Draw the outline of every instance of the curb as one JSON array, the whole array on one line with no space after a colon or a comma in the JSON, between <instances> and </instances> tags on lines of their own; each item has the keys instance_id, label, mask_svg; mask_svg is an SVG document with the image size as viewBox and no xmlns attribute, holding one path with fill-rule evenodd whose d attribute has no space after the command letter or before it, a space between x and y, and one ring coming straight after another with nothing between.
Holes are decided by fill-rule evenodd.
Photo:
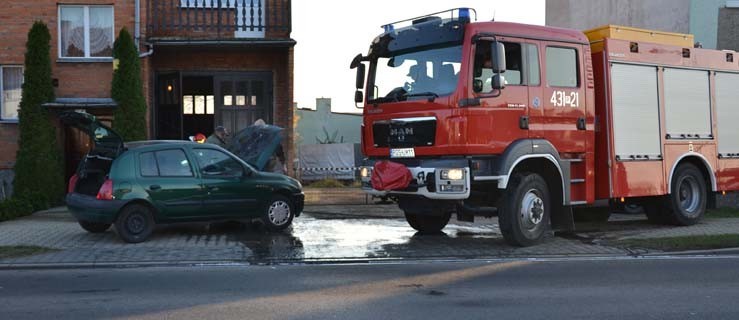
<instances>
[{"instance_id":1,"label":"curb","mask_svg":"<svg viewBox=\"0 0 739 320\"><path fill-rule=\"evenodd\" d=\"M26 263L6 264L0 263L0 271L37 270L95 269L157 268L170 267L238 267L261 266L289 266L312 265L358 265L381 264L461 262L497 262L520 261L596 261L641 259L698 258L714 257L739 258L739 248L729 248L725 249L701 250L678 252L670 252L635 254L583 254L561 255L515 256L461 257L396 258L347 258L291 260L287 259L279 259L259 261L244 261L222 260L200 261L181 261L171 262L163 261L141 262L54 263Z\"/></svg>"}]
</instances>

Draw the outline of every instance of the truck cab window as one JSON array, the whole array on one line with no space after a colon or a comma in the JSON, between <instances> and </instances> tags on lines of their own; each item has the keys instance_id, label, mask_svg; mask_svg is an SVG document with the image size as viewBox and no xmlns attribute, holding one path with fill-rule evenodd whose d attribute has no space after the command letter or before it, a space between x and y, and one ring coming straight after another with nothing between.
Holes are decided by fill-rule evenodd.
<instances>
[{"instance_id":1,"label":"truck cab window","mask_svg":"<svg viewBox=\"0 0 739 320\"><path fill-rule=\"evenodd\" d=\"M572 48L552 47L546 47L546 77L548 85L554 87L578 87L579 84L578 79L577 56L576 50Z\"/></svg>"},{"instance_id":2,"label":"truck cab window","mask_svg":"<svg viewBox=\"0 0 739 320\"><path fill-rule=\"evenodd\" d=\"M476 92L486 93L492 92L491 80L493 75L492 66L492 56L490 51L491 41L479 41L476 46L474 68L474 87ZM522 85L522 56L521 43L504 42L506 61L506 72L502 75L504 76L506 85Z\"/></svg>"}]
</instances>

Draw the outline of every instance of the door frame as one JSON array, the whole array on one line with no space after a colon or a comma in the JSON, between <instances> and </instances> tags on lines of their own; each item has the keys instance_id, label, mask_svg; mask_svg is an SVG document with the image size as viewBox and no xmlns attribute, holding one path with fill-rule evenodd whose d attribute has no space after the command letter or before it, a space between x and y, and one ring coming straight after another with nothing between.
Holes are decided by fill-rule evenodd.
<instances>
[{"instance_id":1,"label":"door frame","mask_svg":"<svg viewBox=\"0 0 739 320\"><path fill-rule=\"evenodd\" d=\"M153 95L154 107L150 109L151 122L152 126L151 130L154 140L159 134L159 126L157 114L161 99L159 89L159 76L170 74L178 74L177 87L176 89L181 96L182 82L182 78L189 76L213 76L214 95L217 100L220 94L220 89L219 80L229 77L251 80L264 80L267 105L266 113L270 119L264 119L267 123L271 123L276 119L275 108L276 103L274 94L275 80L275 72L271 70L233 71L204 70L196 71L184 71L179 69L171 70L165 69L155 71L153 82L154 84L150 90L153 90ZM182 107L181 97L179 100L180 120L180 136L183 136ZM220 116L220 111L217 106L215 110L213 127L215 128Z\"/></svg>"}]
</instances>

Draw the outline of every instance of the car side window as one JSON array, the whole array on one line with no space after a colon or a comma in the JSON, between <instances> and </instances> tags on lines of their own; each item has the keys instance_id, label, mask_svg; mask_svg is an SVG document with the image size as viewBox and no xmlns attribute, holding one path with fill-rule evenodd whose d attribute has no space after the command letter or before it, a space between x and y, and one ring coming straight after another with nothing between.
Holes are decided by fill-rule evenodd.
<instances>
[{"instance_id":1,"label":"car side window","mask_svg":"<svg viewBox=\"0 0 739 320\"><path fill-rule=\"evenodd\" d=\"M194 176L189 162L183 150L177 149L157 151L155 153L160 175L164 177L190 177Z\"/></svg>"},{"instance_id":2,"label":"car side window","mask_svg":"<svg viewBox=\"0 0 739 320\"><path fill-rule=\"evenodd\" d=\"M198 163L200 173L204 176L235 177L241 177L244 173L244 169L241 163L225 153L218 150L199 148L194 149L194 153Z\"/></svg>"},{"instance_id":3,"label":"car side window","mask_svg":"<svg viewBox=\"0 0 739 320\"><path fill-rule=\"evenodd\" d=\"M139 155L140 172L141 176L146 177L155 177L160 175L159 170L154 153L155 152L146 152Z\"/></svg>"}]
</instances>

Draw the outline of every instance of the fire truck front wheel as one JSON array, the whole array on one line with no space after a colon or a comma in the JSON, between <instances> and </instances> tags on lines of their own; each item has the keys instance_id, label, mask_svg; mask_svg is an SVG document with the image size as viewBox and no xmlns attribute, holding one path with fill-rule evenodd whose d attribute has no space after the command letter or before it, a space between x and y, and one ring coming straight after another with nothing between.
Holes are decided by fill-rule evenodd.
<instances>
[{"instance_id":1,"label":"fire truck front wheel","mask_svg":"<svg viewBox=\"0 0 739 320\"><path fill-rule=\"evenodd\" d=\"M700 171L694 164L682 164L676 169L672 180L671 193L667 198L668 203L665 207L666 211L666 217L670 223L685 226L697 223L701 219L705 212L707 203L707 188L705 179Z\"/></svg>"},{"instance_id":2,"label":"fire truck front wheel","mask_svg":"<svg viewBox=\"0 0 739 320\"><path fill-rule=\"evenodd\" d=\"M513 176L508 184L505 194L501 199L502 203L499 207L499 227L507 243L516 246L528 246L536 244L544 237L549 225L550 213L552 209L548 185L541 175L534 173L518 173Z\"/></svg>"},{"instance_id":3,"label":"fire truck front wheel","mask_svg":"<svg viewBox=\"0 0 739 320\"><path fill-rule=\"evenodd\" d=\"M452 214L449 212L442 213L441 215L433 215L419 214L404 212L406 220L411 227L421 233L431 234L440 232L448 223Z\"/></svg>"}]
</instances>

